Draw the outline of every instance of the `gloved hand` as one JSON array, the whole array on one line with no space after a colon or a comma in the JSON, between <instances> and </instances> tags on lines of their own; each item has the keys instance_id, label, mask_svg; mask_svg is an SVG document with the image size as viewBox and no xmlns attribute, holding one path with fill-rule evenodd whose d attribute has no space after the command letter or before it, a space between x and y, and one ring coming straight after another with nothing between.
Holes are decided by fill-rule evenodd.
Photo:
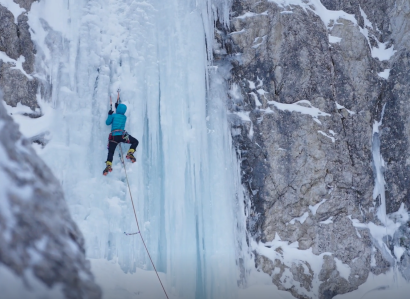
<instances>
[{"instance_id":1,"label":"gloved hand","mask_svg":"<svg viewBox=\"0 0 410 299\"><path fill-rule=\"evenodd\" d=\"M107 113L110 115L114 114L113 113L113 110L111 110Z\"/></svg>"},{"instance_id":2,"label":"gloved hand","mask_svg":"<svg viewBox=\"0 0 410 299\"><path fill-rule=\"evenodd\" d=\"M115 104L115 105L116 110L119 104L118 102L116 103Z\"/></svg>"}]
</instances>

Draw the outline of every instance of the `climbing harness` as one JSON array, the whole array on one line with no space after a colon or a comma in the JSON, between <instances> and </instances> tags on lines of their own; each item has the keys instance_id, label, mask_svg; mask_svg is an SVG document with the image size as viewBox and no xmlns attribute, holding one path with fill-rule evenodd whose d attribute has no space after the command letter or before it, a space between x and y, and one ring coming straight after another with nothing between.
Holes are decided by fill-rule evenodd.
<instances>
[{"instance_id":1,"label":"climbing harness","mask_svg":"<svg viewBox=\"0 0 410 299\"><path fill-rule=\"evenodd\" d=\"M169 298L161 280L158 273L150 254L146 245L143 237L141 233L138 221L134 204L131 192L128 178L124 161L123 156L122 146L120 144L121 157L121 161L123 165L126 177L127 184L133 209L134 214L136 222L138 228L138 232L134 233L130 233L128 234L124 232L125 235L132 235L139 234L147 253L153 267L155 271L162 288L167 299L169 299Z\"/></svg>"},{"instance_id":2,"label":"climbing harness","mask_svg":"<svg viewBox=\"0 0 410 299\"><path fill-rule=\"evenodd\" d=\"M114 136L112 134L115 132L122 132L122 138L127 141L123 142L126 143L130 143L129 136L129 135L125 130L117 129L118 130L114 130L109 134L108 139L107 149L109 149L109 144L110 142L118 144L119 143L114 140Z\"/></svg>"}]
</instances>

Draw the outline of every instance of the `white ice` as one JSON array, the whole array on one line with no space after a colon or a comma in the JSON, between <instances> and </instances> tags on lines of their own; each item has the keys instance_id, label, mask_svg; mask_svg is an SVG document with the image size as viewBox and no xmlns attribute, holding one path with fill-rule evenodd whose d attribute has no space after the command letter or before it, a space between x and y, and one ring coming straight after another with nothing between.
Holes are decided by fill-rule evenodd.
<instances>
[{"instance_id":1,"label":"white ice","mask_svg":"<svg viewBox=\"0 0 410 299\"><path fill-rule=\"evenodd\" d=\"M44 0L33 4L28 16L37 50L37 76L49 82L53 93L51 102L42 105L43 124L34 124L38 130L49 130L52 137L49 143L38 151L62 184L71 213L85 237L87 256L95 261L93 270L111 273L110 278L98 272L96 277L114 284L121 279L118 269L126 273L141 273L141 268L151 273L153 269L138 234L126 237L123 232L137 232L124 171L120 162L118 147L114 157L113 172L106 177L102 176L107 153L107 139L110 128L104 124L109 108L109 96L116 97L116 89L121 87L121 100L128 106L126 130L140 141L136 154L137 164L126 163L132 194L141 230L155 264L172 298L236 298L239 277L238 258L244 255L238 248L245 236L239 214L243 213L238 166L231 139L226 107L226 87L218 74L218 68L210 67L214 18L217 13L223 22L228 23L228 2L221 1L133 0L112 0L94 1ZM135 280L136 288L145 294L156 293L160 287L158 281L154 285ZM36 134L18 114L15 119L27 128L23 130L26 135ZM112 265L104 264L104 259L114 263L117 270L110 271ZM128 151L128 145L123 145L123 150Z\"/></svg>"}]
</instances>

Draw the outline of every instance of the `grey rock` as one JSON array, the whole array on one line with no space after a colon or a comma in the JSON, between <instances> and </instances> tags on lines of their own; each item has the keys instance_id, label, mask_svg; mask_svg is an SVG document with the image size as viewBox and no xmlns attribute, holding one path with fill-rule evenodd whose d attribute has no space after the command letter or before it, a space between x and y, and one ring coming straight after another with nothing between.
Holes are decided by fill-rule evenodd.
<instances>
[{"instance_id":1,"label":"grey rock","mask_svg":"<svg viewBox=\"0 0 410 299\"><path fill-rule=\"evenodd\" d=\"M315 13L297 6L283 8L269 1L237 0L232 4L231 25L228 29L219 24L216 37L221 48L215 51L216 61L230 61L232 66L229 83L241 93L231 91L228 105L231 112L232 136L241 161L242 183L250 200L247 228L251 236L258 241L269 242L278 234L283 241L298 242L301 250L312 248L314 254L332 252L332 259L325 256L320 276L319 298L330 298L353 290L366 281L370 272L377 274L386 272L392 265L393 240L384 240L391 253L385 254L373 242L368 230L356 230L349 217L363 223L372 222L381 224L374 213L375 203L373 199L374 177L372 154L373 123L380 120L382 108L386 102L380 139L382 155L388 166L385 175L388 185L387 199L388 213L396 212L403 202L410 208L408 176L410 163L408 141L410 134L408 106L410 73L408 49L410 32L410 5L405 1L347 0L321 1L328 9L343 10L354 15L360 28L366 27L365 14L373 25L367 27L372 47L377 46L378 42L387 43L398 51L390 61L382 61L372 57L368 41L357 26L346 20L340 19L329 30ZM272 276L273 283L283 290L283 282L280 278L287 267L303 289L309 290L310 281L297 266L293 267L258 256L256 262L258 267ZM277 109L275 103L314 107L326 114L315 119L309 115ZM344 279L335 268L334 257L352 269L349 279ZM391 75L387 81L376 74L391 67ZM408 273L408 254L403 254L402 273ZM250 122L235 117L237 112L249 113ZM285 288L298 298L305 297L295 289ZM341 38L339 43L329 43L329 35ZM303 215L307 215L305 222L291 221ZM322 202L316 212L312 212L311 207ZM280 273L272 274L275 267L282 268ZM377 266L370 266L373 258ZM281 13L289 9L293 13ZM320 223L329 219L333 221Z\"/></svg>"},{"instance_id":2,"label":"grey rock","mask_svg":"<svg viewBox=\"0 0 410 299\"><path fill-rule=\"evenodd\" d=\"M0 50L6 53L10 58L16 59L20 56L19 51L20 48L19 45L17 33L18 33L18 26L14 22L14 15L4 6L0 5Z\"/></svg>"},{"instance_id":3,"label":"grey rock","mask_svg":"<svg viewBox=\"0 0 410 299\"><path fill-rule=\"evenodd\" d=\"M27 141L20 134L18 127L7 113L2 103L0 103L0 149L4 155L0 163L0 174L3 182L10 182L1 189L7 197L2 197L2 208L0 212L0 264L7 267L29 285L31 280L26 278L27 271L31 270L35 277L50 288L59 284L66 298L101 298L101 291L94 281L89 262L85 259L84 240L80 231L70 216L60 184L46 165L36 154Z\"/></svg>"},{"instance_id":4,"label":"grey rock","mask_svg":"<svg viewBox=\"0 0 410 299\"><path fill-rule=\"evenodd\" d=\"M26 59L22 65L26 74L23 74L20 70L14 69L15 65L9 62L5 63L0 58L0 87L3 91L4 100L9 105L14 107L19 103L28 106L33 110L39 107L36 96L39 86L38 79L28 75L34 73L35 55L36 51L29 31L29 27L27 23L28 19L26 15L22 14L17 18L18 24L14 24L14 15L4 7L0 5L0 51L4 52L11 58L17 60L21 55Z\"/></svg>"},{"instance_id":5,"label":"grey rock","mask_svg":"<svg viewBox=\"0 0 410 299\"><path fill-rule=\"evenodd\" d=\"M28 19L27 15L21 14L18 18L18 25L19 35L18 33L19 41L19 53L25 57L25 61L22 65L25 71L30 74L34 72L35 53L36 53L34 44L31 39L31 35L29 31L29 27L27 23Z\"/></svg>"},{"instance_id":6,"label":"grey rock","mask_svg":"<svg viewBox=\"0 0 410 299\"><path fill-rule=\"evenodd\" d=\"M20 7L25 8L28 12L31 8L32 3L40 1L38 0L12 0L16 3L19 4Z\"/></svg>"},{"instance_id":7,"label":"grey rock","mask_svg":"<svg viewBox=\"0 0 410 299\"><path fill-rule=\"evenodd\" d=\"M10 63L3 63L0 59L0 87L4 94L4 99L7 104L14 107L19 103L27 106L34 110L39 107L36 97L39 85L37 80L34 78L29 78L19 70L11 68L14 66Z\"/></svg>"}]
</instances>

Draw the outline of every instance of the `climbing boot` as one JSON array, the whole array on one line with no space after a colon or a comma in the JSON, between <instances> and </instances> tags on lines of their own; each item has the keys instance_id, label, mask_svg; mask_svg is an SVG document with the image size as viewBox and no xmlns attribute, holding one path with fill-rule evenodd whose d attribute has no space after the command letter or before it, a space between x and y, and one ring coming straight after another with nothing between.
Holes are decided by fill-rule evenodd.
<instances>
[{"instance_id":1,"label":"climbing boot","mask_svg":"<svg viewBox=\"0 0 410 299\"><path fill-rule=\"evenodd\" d=\"M112 171L112 162L108 161L106 161L106 167L103 172L104 177L105 176L110 172Z\"/></svg>"},{"instance_id":2,"label":"climbing boot","mask_svg":"<svg viewBox=\"0 0 410 299\"><path fill-rule=\"evenodd\" d=\"M126 158L131 160L132 163L136 162L136 159L133 154L135 151L134 149L129 149L129 150L126 155Z\"/></svg>"}]
</instances>

